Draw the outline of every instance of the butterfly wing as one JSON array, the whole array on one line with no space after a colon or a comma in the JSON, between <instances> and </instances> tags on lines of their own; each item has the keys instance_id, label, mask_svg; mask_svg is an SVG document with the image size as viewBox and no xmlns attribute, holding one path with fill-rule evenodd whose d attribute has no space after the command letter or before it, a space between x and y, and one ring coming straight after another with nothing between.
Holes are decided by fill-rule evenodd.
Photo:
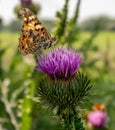
<instances>
[{"instance_id":1,"label":"butterfly wing","mask_svg":"<svg viewBox=\"0 0 115 130\"><path fill-rule=\"evenodd\" d=\"M22 24L22 33L20 38L19 39L19 48L22 53L22 54L26 55L28 54L32 54L38 52L40 51L38 50L46 49L52 46L52 44L54 44L57 40L57 38L53 37L52 38L50 34L49 34L44 26L40 21L35 14L28 9L26 8L22 8L24 9L21 9L19 13L20 13L23 23Z\"/></svg>"}]
</instances>

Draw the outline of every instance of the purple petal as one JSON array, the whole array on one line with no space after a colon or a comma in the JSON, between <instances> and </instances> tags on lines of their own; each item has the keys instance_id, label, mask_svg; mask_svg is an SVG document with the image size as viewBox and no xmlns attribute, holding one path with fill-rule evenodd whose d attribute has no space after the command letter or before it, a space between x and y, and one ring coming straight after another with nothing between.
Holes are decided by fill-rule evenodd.
<instances>
[{"instance_id":1,"label":"purple petal","mask_svg":"<svg viewBox=\"0 0 115 130\"><path fill-rule=\"evenodd\" d=\"M82 61L82 56L79 54L75 52L74 52L71 50L63 48L58 48L54 50L53 50L48 54L42 57L38 60L38 63L37 70L41 71L45 73L51 77L51 78L62 79L67 79L73 76L78 70Z\"/></svg>"}]
</instances>

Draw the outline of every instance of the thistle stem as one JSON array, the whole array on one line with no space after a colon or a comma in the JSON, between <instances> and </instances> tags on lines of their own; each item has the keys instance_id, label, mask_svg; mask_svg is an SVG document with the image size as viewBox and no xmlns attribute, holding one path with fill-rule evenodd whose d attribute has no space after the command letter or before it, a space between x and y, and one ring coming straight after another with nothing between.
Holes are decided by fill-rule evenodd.
<instances>
[{"instance_id":1,"label":"thistle stem","mask_svg":"<svg viewBox=\"0 0 115 130\"><path fill-rule=\"evenodd\" d=\"M78 113L75 108L73 108L73 112L74 120L74 127L75 129L73 130L85 130L84 126L83 125L82 119L79 117Z\"/></svg>"},{"instance_id":2,"label":"thistle stem","mask_svg":"<svg viewBox=\"0 0 115 130\"><path fill-rule=\"evenodd\" d=\"M78 115L78 113L75 108L67 108L69 109L65 112L67 113L63 113L62 116L65 130L85 130L85 128L84 127L81 119Z\"/></svg>"},{"instance_id":3,"label":"thistle stem","mask_svg":"<svg viewBox=\"0 0 115 130\"><path fill-rule=\"evenodd\" d=\"M67 112L66 110L66 113L63 113L62 116L65 130L72 130L72 116L69 108Z\"/></svg>"}]
</instances>

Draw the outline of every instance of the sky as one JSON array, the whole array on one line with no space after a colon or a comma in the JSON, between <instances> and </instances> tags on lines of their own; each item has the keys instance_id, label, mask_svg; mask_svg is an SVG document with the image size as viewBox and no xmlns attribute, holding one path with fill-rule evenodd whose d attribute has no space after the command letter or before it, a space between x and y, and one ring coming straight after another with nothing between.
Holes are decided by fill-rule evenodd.
<instances>
[{"instance_id":1,"label":"sky","mask_svg":"<svg viewBox=\"0 0 115 130\"><path fill-rule=\"evenodd\" d=\"M81 3L79 17L79 21L81 21L87 18L94 16L102 15L106 15L112 18L115 18L115 0L81 0ZM33 0L33 2L39 3L41 6L41 10L39 16L40 18L45 19L55 19L55 15L56 11L61 10L64 4L64 1L66 0ZM8 24L11 20L16 18L13 11L14 7L19 3L19 0L0 0L0 18L1 16L5 24ZM77 3L77 0L70 0L69 5L69 17L71 17L73 15L76 3Z\"/></svg>"}]
</instances>

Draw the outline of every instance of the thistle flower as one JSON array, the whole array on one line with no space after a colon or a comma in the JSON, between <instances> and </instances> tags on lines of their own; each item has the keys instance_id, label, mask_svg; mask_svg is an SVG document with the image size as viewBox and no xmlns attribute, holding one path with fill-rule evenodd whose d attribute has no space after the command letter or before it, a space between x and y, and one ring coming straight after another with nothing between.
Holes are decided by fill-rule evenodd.
<instances>
[{"instance_id":1,"label":"thistle flower","mask_svg":"<svg viewBox=\"0 0 115 130\"><path fill-rule=\"evenodd\" d=\"M82 102L83 104L83 101L87 100L87 96L91 94L90 93L89 91L92 87L91 83L90 85L90 80L83 74L79 72L78 72L80 65L82 61L82 57L80 54L73 51L69 49L62 48L58 48L54 50L43 56L38 59L37 70L42 72L48 75L51 78L46 77L46 75L43 75L36 89L35 97L37 97L42 105L49 108L54 109L56 110L56 114L64 124L65 129L72 129L74 124L75 129L84 130L82 120L79 116L77 111L76 110L76 106L80 104Z\"/></svg>"},{"instance_id":2,"label":"thistle flower","mask_svg":"<svg viewBox=\"0 0 115 130\"><path fill-rule=\"evenodd\" d=\"M95 127L101 128L105 127L105 126L107 122L107 118L108 118L105 112L96 110L97 111L93 111L88 114L88 120L91 125Z\"/></svg>"},{"instance_id":3,"label":"thistle flower","mask_svg":"<svg viewBox=\"0 0 115 130\"><path fill-rule=\"evenodd\" d=\"M38 70L45 73L51 77L53 79L68 79L72 77L78 70L82 61L82 56L79 54L71 50L63 48L58 48L52 51L48 54L42 57L38 60L38 64L37 69Z\"/></svg>"}]
</instances>

